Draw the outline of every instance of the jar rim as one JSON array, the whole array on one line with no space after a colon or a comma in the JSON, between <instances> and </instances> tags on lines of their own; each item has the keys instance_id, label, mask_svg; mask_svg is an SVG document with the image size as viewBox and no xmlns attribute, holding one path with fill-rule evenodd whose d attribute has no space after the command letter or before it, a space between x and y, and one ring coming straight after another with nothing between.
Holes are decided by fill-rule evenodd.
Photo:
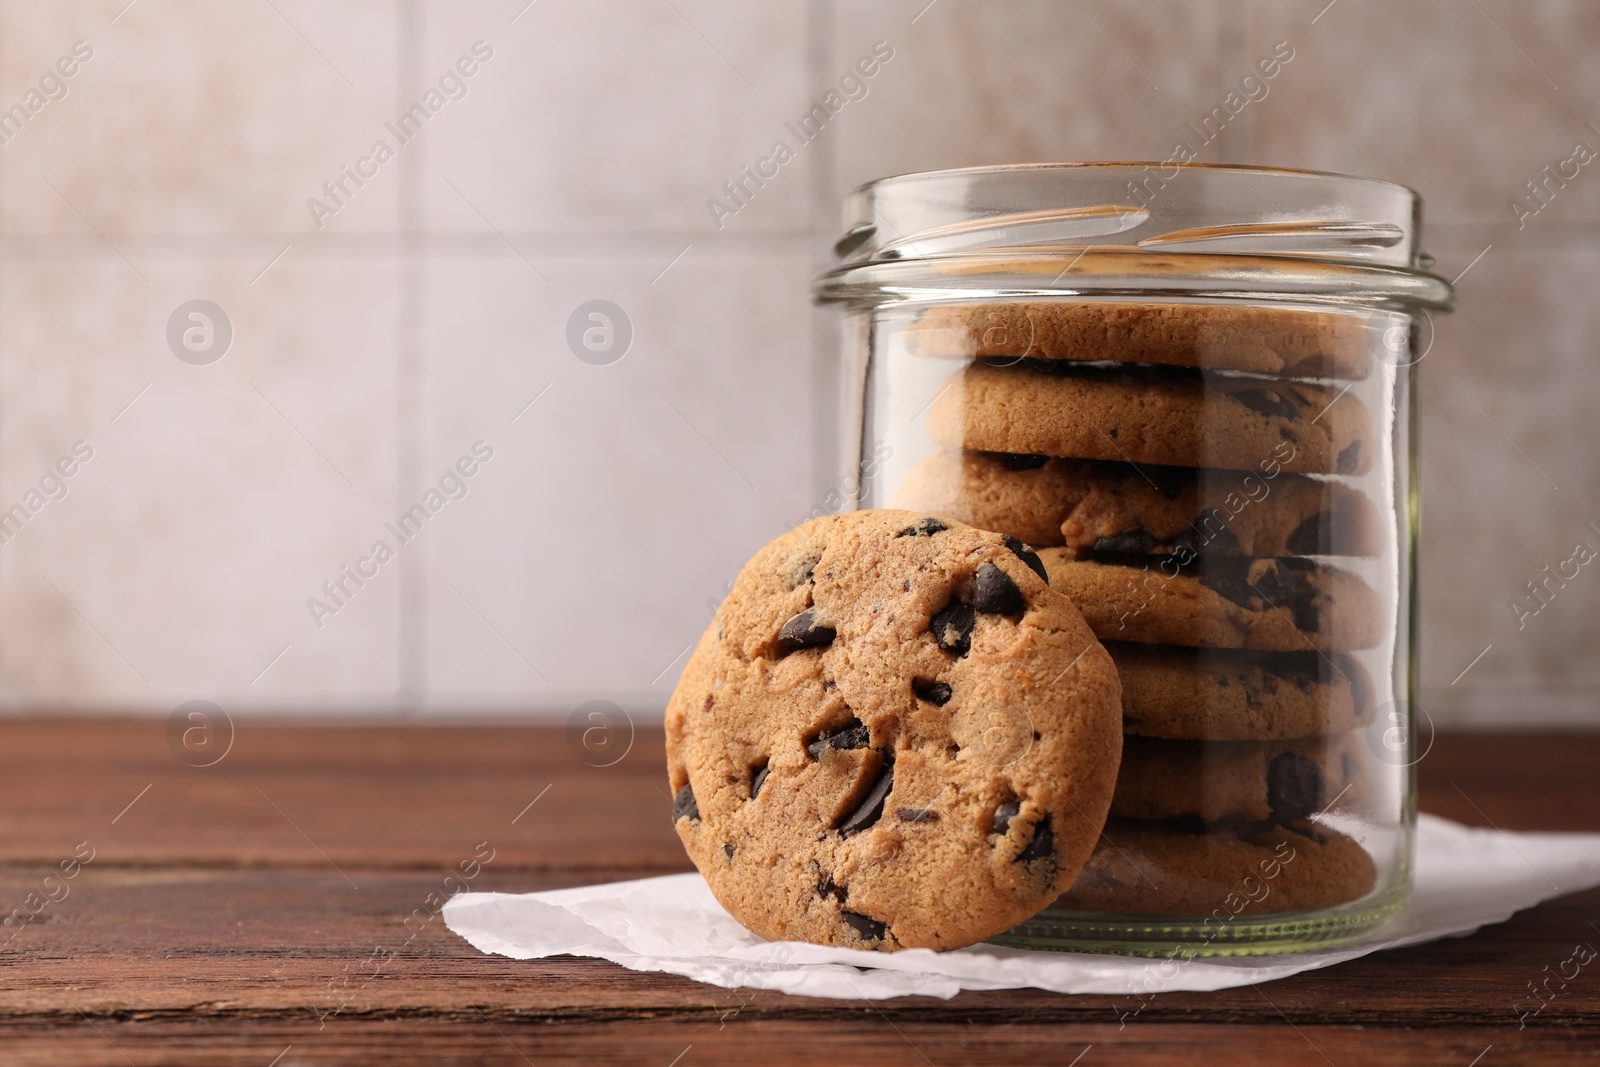
<instances>
[{"instance_id":1,"label":"jar rim","mask_svg":"<svg viewBox=\"0 0 1600 1067\"><path fill-rule=\"evenodd\" d=\"M1300 175L1376 184L1403 190L1420 199L1421 195L1415 188L1399 182L1344 172L1316 169L1215 162L1195 162L1181 163L1152 160L1106 160L1102 161L1068 161L973 165L965 167L938 168L924 171L906 171L869 180L855 188L862 191L887 183L920 177L1015 171L1068 170L1099 168L1123 168L1178 167L1188 170L1245 171L1266 174Z\"/></svg>"},{"instance_id":2,"label":"jar rim","mask_svg":"<svg viewBox=\"0 0 1600 1067\"><path fill-rule=\"evenodd\" d=\"M1379 179L1328 172L1235 164L1109 161L1008 164L915 172L880 178L862 185L845 202L845 232L833 248L840 265L819 279L815 295L822 300L870 298L874 285L943 287L953 275L959 289L984 288L985 266L992 268L994 288L1065 293L1065 288L1039 278L1021 279L1029 263L1054 262L1045 278L1071 276L1071 291L1136 288L1142 263L1161 272L1163 287L1228 296L1244 286L1245 295L1264 299L1277 292L1315 294L1318 278L1326 278L1342 299L1448 309L1454 293L1447 281L1427 272L1433 261L1419 249L1422 197L1408 186Z\"/></svg>"}]
</instances>

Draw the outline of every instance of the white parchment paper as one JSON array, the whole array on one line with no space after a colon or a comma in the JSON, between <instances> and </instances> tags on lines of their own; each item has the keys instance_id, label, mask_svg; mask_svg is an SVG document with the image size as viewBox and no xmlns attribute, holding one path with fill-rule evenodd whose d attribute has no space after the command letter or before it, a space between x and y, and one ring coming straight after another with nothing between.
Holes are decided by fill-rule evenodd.
<instances>
[{"instance_id":1,"label":"white parchment paper","mask_svg":"<svg viewBox=\"0 0 1600 1067\"><path fill-rule=\"evenodd\" d=\"M1360 944L1288 955L1178 960L1020 950L982 944L942 954L923 949L886 953L764 940L745 930L719 906L698 874L684 874L530 894L466 893L455 896L442 910L448 927L481 951L524 960L564 954L604 958L629 969L672 973L726 988L756 988L829 998L883 999L914 994L950 998L963 989L1040 988L1064 993L1151 994L1164 991L1220 989L1274 980L1388 949L1471 932L1544 900L1600 885L1600 834L1533 834L1474 829L1424 814L1419 817L1414 895L1406 911Z\"/></svg>"}]
</instances>

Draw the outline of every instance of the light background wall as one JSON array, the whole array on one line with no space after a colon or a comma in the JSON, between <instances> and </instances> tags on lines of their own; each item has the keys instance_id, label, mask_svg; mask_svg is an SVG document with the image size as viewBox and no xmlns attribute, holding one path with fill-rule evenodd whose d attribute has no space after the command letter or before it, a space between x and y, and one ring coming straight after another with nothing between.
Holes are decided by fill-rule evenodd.
<instances>
[{"instance_id":1,"label":"light background wall","mask_svg":"<svg viewBox=\"0 0 1600 1067\"><path fill-rule=\"evenodd\" d=\"M1520 229L1508 201L1580 141L1600 149L1600 7L1582 0L991 2L732 3L721 0L340 0L0 0L0 107L10 107L79 39L95 54L0 152L0 509L18 501L80 439L95 455L0 553L0 705L13 709L169 709L198 697L232 710L430 714L529 712L561 718L592 697L656 713L725 585L751 551L818 506L834 480L834 320L808 301L851 185L903 170L1021 161L1159 158L1277 42L1289 40L1296 56L1201 158L1361 173L1411 184L1426 196L1426 244L1461 294L1423 366L1423 704L1437 722L1600 722L1600 567L1590 566L1520 631L1507 601L1581 539L1600 547L1595 407L1600 404L1600 162L1587 167ZM880 39L895 56L832 124L719 230L705 201L753 161ZM318 629L305 603L481 439L495 454L427 528ZM305 203L373 142L479 39L494 55L398 154L319 227ZM235 332L226 357L205 367L179 361L165 339L172 310L198 297L222 306ZM616 302L633 324L627 355L604 367L579 361L565 340L572 311L592 298Z\"/></svg>"}]
</instances>

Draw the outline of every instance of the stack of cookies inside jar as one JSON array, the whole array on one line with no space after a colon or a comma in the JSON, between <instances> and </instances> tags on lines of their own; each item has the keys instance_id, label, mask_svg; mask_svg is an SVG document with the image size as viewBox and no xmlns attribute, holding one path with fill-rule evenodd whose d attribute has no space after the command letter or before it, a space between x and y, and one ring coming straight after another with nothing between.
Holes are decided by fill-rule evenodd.
<instances>
[{"instance_id":1,"label":"stack of cookies inside jar","mask_svg":"<svg viewBox=\"0 0 1600 1067\"><path fill-rule=\"evenodd\" d=\"M1373 323L1362 314L1309 307L1057 299L920 307L880 320L877 340L933 397L915 417L912 458L889 474L889 503L1018 537L1039 550L1053 586L1069 594L1116 663L1123 688L1124 749L1110 819L1095 855L1057 908L1133 917L1320 911L1360 900L1379 881L1376 864L1359 842L1361 821L1395 768L1376 765L1366 729L1385 691L1397 596L1366 563L1395 551L1384 478L1386 417L1363 400L1362 383L1375 368Z\"/></svg>"}]
</instances>

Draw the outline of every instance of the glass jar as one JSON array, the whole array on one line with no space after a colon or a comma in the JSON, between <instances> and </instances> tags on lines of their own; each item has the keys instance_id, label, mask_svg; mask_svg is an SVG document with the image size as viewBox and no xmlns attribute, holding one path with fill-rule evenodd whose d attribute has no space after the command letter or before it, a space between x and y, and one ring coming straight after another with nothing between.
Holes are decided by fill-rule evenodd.
<instances>
[{"instance_id":1,"label":"glass jar","mask_svg":"<svg viewBox=\"0 0 1600 1067\"><path fill-rule=\"evenodd\" d=\"M1403 185L1333 174L1238 166L1113 163L1003 166L905 175L868 183L850 200L836 268L818 280L817 297L844 304L845 461L855 506L914 509L1013 535L1041 551L1053 586L1071 596L1117 663L1123 686L1124 746L1111 813L1089 864L1053 906L999 940L1021 946L1187 957L1288 951L1356 939L1400 910L1409 895L1414 822L1416 454L1414 374L1431 341L1430 311L1449 309L1454 295L1418 248L1421 198Z\"/></svg>"}]
</instances>

